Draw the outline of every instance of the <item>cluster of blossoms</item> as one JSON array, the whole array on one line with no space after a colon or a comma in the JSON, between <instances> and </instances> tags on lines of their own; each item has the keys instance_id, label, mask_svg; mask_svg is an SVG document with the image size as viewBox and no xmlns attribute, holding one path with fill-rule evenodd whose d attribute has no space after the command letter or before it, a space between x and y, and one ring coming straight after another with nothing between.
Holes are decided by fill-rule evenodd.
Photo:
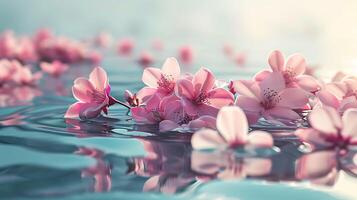
<instances>
[{"instance_id":1,"label":"cluster of blossoms","mask_svg":"<svg viewBox=\"0 0 357 200\"><path fill-rule=\"evenodd\" d=\"M89 80L82 78L76 79L73 88L73 94L78 101L67 110L66 117L79 117L83 119L95 118L102 113L107 114L109 106L119 103L129 108L133 118L137 123L146 124L158 124L161 132L172 131L196 131L192 138L192 146L197 149L214 148L225 149L248 145L256 147L272 147L274 144L272 136L268 133L263 131L254 131L249 134L249 126L255 124L261 119L280 125L295 122L304 118L306 112L312 129L298 129L295 134L305 142L346 149L351 145L356 145L357 126L352 120L357 117L357 102L356 98L357 78L347 76L326 84L310 75L304 74L307 67L305 59L299 54L291 55L285 63L284 57L280 51L273 51L269 57L268 62L271 69L259 72L250 80L235 80L223 84L217 81L213 73L207 68L201 68L194 74L181 74L180 66L175 58L167 58L161 69L150 67L143 70L142 81L146 86L136 93L125 91L124 97L127 103L122 103L111 96L109 82L105 71L99 67L95 68L91 74Z\"/></svg>"},{"instance_id":2,"label":"cluster of blossoms","mask_svg":"<svg viewBox=\"0 0 357 200\"><path fill-rule=\"evenodd\" d=\"M41 29L32 37L24 36L20 37L15 35L12 31L6 31L0 34L0 58L15 59L23 63L35 63L41 61L51 62L54 61L60 61L64 63L76 63L80 62L89 61L94 63L98 63L101 59L101 55L94 51L89 50L86 44L73 40L64 37L56 36L50 31L46 29Z\"/></svg>"}]
</instances>

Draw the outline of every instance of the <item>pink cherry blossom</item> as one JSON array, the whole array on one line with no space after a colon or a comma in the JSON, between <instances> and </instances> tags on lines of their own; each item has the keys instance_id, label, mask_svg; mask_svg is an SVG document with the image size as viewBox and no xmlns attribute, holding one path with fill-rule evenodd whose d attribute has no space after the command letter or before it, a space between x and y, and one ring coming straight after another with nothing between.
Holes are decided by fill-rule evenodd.
<instances>
[{"instance_id":1,"label":"pink cherry blossom","mask_svg":"<svg viewBox=\"0 0 357 200\"><path fill-rule=\"evenodd\" d=\"M0 88L3 85L8 83L12 81L13 75L16 71L16 68L13 63L17 61L10 61L6 59L1 59L0 62Z\"/></svg>"},{"instance_id":2,"label":"pink cherry blossom","mask_svg":"<svg viewBox=\"0 0 357 200\"><path fill-rule=\"evenodd\" d=\"M77 78L74 82L74 86L72 88L73 95L78 101L70 106L65 114L65 118L73 118L78 117L82 119L88 119L98 117L103 111L106 115L108 111L108 107L116 103L120 103L110 95L110 87L108 78L106 73L104 69L100 67L96 67L90 74L88 79L81 77Z\"/></svg>"},{"instance_id":3,"label":"pink cherry blossom","mask_svg":"<svg viewBox=\"0 0 357 200\"><path fill-rule=\"evenodd\" d=\"M40 72L31 73L30 66L24 66L18 62L17 61L13 61L13 66L15 70L15 72L12 76L13 81L17 84L20 85L36 85L39 80L42 76L42 73Z\"/></svg>"},{"instance_id":4,"label":"pink cherry blossom","mask_svg":"<svg viewBox=\"0 0 357 200\"><path fill-rule=\"evenodd\" d=\"M233 104L234 98L233 94L223 88L216 88L215 83L216 79L211 71L205 68L201 68L192 78L185 78L178 80L176 90L176 95L181 98L185 112L191 116L200 116L207 115L216 116L218 109L224 106Z\"/></svg>"},{"instance_id":5,"label":"pink cherry blossom","mask_svg":"<svg viewBox=\"0 0 357 200\"><path fill-rule=\"evenodd\" d=\"M192 62L193 58L193 50L191 46L184 46L179 49L179 57L182 62L186 64L188 64Z\"/></svg>"},{"instance_id":6,"label":"pink cherry blossom","mask_svg":"<svg viewBox=\"0 0 357 200\"><path fill-rule=\"evenodd\" d=\"M52 63L42 62L40 65L41 69L45 72L55 77L57 77L59 76L68 70L69 66L66 64L61 63L63 62L57 61L53 61Z\"/></svg>"},{"instance_id":7,"label":"pink cherry blossom","mask_svg":"<svg viewBox=\"0 0 357 200\"><path fill-rule=\"evenodd\" d=\"M166 96L159 93L156 93L147 101L145 106L134 107L130 110L135 121L139 123L150 124L159 124L159 131L164 132L174 130L180 128L187 128L190 130L195 130L204 127L209 127L214 128L215 118L210 116L194 117L190 116L185 113L183 108L182 103L179 98L174 95Z\"/></svg>"},{"instance_id":8,"label":"pink cherry blossom","mask_svg":"<svg viewBox=\"0 0 357 200\"><path fill-rule=\"evenodd\" d=\"M341 80L337 82L328 83L324 85L322 89L318 92L316 94L321 104L317 104L316 106L324 105L328 106L333 107L339 111L339 112L343 112L349 108L357 108L357 78L345 76L344 78L341 78Z\"/></svg>"},{"instance_id":9,"label":"pink cherry blossom","mask_svg":"<svg viewBox=\"0 0 357 200\"><path fill-rule=\"evenodd\" d=\"M298 54L291 55L288 59L286 63L285 63L283 54L279 51L275 49L270 55L268 60L271 70L264 70L256 74L254 79L257 81L263 80L268 75L272 72L277 72L282 74L284 78L287 87L299 87L307 91L312 92L318 91L320 87L318 83L314 77L308 75L304 75L305 70L307 65L304 57Z\"/></svg>"},{"instance_id":10,"label":"pink cherry blossom","mask_svg":"<svg viewBox=\"0 0 357 200\"><path fill-rule=\"evenodd\" d=\"M173 92L176 85L176 81L179 79L180 75L180 67L176 59L172 57L167 59L166 60L161 69L151 67L144 69L143 75L142 76L142 80L148 87L158 89L156 90L160 93L166 94L170 94Z\"/></svg>"},{"instance_id":11,"label":"pink cherry blossom","mask_svg":"<svg viewBox=\"0 0 357 200\"><path fill-rule=\"evenodd\" d=\"M296 120L301 118L293 109L301 109L305 107L308 102L308 97L307 92L299 88L286 88L284 78L282 74L277 72L272 72L259 82L251 81L234 81L233 86L234 90L239 94L235 104L243 109L246 113L249 119L250 123L255 123L261 116L268 120L282 119L287 120Z\"/></svg>"},{"instance_id":12,"label":"pink cherry blossom","mask_svg":"<svg viewBox=\"0 0 357 200\"><path fill-rule=\"evenodd\" d=\"M216 124L218 131L213 130L209 129L202 129L196 132L192 137L191 141L193 148L198 149L227 148L235 148L240 147L244 145L251 145L255 147L264 147L268 148L273 146L273 140L270 134L266 132L262 131L254 131L249 134L248 133L249 128L248 124L247 119L244 113L239 107L222 107L217 116L217 124Z\"/></svg>"},{"instance_id":13,"label":"pink cherry blossom","mask_svg":"<svg viewBox=\"0 0 357 200\"><path fill-rule=\"evenodd\" d=\"M311 144L317 147L329 148L332 147L338 147L344 149L357 145L357 125L355 121L357 117L357 109L347 109L341 117L337 110L331 107L324 106L324 107L315 108L309 115L309 121L312 128L306 129L298 129L295 134L303 141Z\"/></svg>"},{"instance_id":14,"label":"pink cherry blossom","mask_svg":"<svg viewBox=\"0 0 357 200\"><path fill-rule=\"evenodd\" d=\"M119 54L122 55L127 55L131 54L132 51L134 47L134 41L131 39L127 38L125 39L121 39L123 40L119 41L117 49Z\"/></svg>"}]
</instances>

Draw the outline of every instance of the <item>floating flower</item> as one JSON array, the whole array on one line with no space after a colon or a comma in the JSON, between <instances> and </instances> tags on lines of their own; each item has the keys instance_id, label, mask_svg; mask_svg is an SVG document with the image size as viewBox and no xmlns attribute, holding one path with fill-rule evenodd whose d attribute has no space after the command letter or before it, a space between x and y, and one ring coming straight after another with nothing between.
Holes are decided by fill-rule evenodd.
<instances>
[{"instance_id":1,"label":"floating flower","mask_svg":"<svg viewBox=\"0 0 357 200\"><path fill-rule=\"evenodd\" d=\"M282 74L277 72L272 72L259 82L249 81L235 81L233 84L234 91L239 94L235 104L242 108L248 116L250 123L255 123L261 116L268 120L282 119L291 120L296 120L301 118L293 109L302 109L308 104L308 97L305 91L299 88L286 88L284 78Z\"/></svg>"},{"instance_id":2,"label":"floating flower","mask_svg":"<svg viewBox=\"0 0 357 200\"><path fill-rule=\"evenodd\" d=\"M132 115L135 121L139 123L152 124L159 124L159 128L161 132L171 131L180 128L187 128L191 130L196 129L194 130L204 127L209 127L214 128L215 118L208 116L204 116L200 117L194 116L194 117L187 115L184 111L181 100L177 97L175 95L165 96L156 93L148 100L145 106L135 107L131 108Z\"/></svg>"},{"instance_id":3,"label":"floating flower","mask_svg":"<svg viewBox=\"0 0 357 200\"><path fill-rule=\"evenodd\" d=\"M12 78L15 83L19 85L36 85L36 84L42 76L42 73L40 72L32 73L29 66L24 66L18 62L17 61L13 61L13 65L15 69L15 73L14 73Z\"/></svg>"},{"instance_id":4,"label":"floating flower","mask_svg":"<svg viewBox=\"0 0 357 200\"><path fill-rule=\"evenodd\" d=\"M205 68L201 68L192 78L185 78L178 80L176 90L176 95L181 98L185 112L191 116L199 116L208 115L215 116L220 108L224 106L233 104L234 96L228 91L222 88L215 88L215 83L216 79L211 71Z\"/></svg>"},{"instance_id":5,"label":"floating flower","mask_svg":"<svg viewBox=\"0 0 357 200\"><path fill-rule=\"evenodd\" d=\"M246 145L251 145L255 147L264 147L269 148L273 146L273 140L270 134L266 132L262 131L254 131L249 134L248 133L249 126L248 125L247 119L243 111L238 107L223 107L219 112L217 116L217 124L216 124L218 131L213 130L209 129L202 129L196 132L192 137L191 142L194 149L231 148L235 148L240 147Z\"/></svg>"},{"instance_id":6,"label":"floating flower","mask_svg":"<svg viewBox=\"0 0 357 200\"><path fill-rule=\"evenodd\" d=\"M357 109L349 109L345 111L341 117L339 113L334 108L325 106L314 109L309 116L309 121L312 128L304 129L298 129L295 134L303 141L311 144L317 147L328 148L333 148L337 147L343 149L347 149L352 146L357 146L357 123L355 123L357 116Z\"/></svg>"},{"instance_id":7,"label":"floating flower","mask_svg":"<svg viewBox=\"0 0 357 200\"><path fill-rule=\"evenodd\" d=\"M59 76L68 70L69 66L66 64L61 63L63 62L57 61L53 61L52 63L42 62L40 65L41 69L45 72L55 77L57 77Z\"/></svg>"},{"instance_id":8,"label":"floating flower","mask_svg":"<svg viewBox=\"0 0 357 200\"><path fill-rule=\"evenodd\" d=\"M270 54L268 61L272 71L268 70L264 70L259 72L255 75L255 80L258 81L264 80L266 76L273 72L278 72L282 74L284 78L287 87L299 87L305 90L310 92L314 92L319 90L320 86L314 77L308 75L304 75L305 70L307 65L304 57L299 54L295 54L289 57L286 63L284 61L284 56L280 51L276 50Z\"/></svg>"},{"instance_id":9,"label":"floating flower","mask_svg":"<svg viewBox=\"0 0 357 200\"><path fill-rule=\"evenodd\" d=\"M166 60L161 69L151 67L144 69L143 75L142 76L142 80L145 84L151 88L153 88L157 89L157 92L165 94L170 94L173 92L176 85L176 81L179 79L180 75L180 67L176 59L172 57L167 59Z\"/></svg>"},{"instance_id":10,"label":"floating flower","mask_svg":"<svg viewBox=\"0 0 357 200\"><path fill-rule=\"evenodd\" d=\"M88 79L81 77L76 79L72 88L73 95L78 101L70 106L65 114L65 118L73 118L78 117L82 119L87 119L94 118L100 115L102 110L106 115L108 111L108 107L116 103L124 104L110 96L110 87L108 78L106 73L103 68L99 67L95 67L90 74Z\"/></svg>"}]
</instances>

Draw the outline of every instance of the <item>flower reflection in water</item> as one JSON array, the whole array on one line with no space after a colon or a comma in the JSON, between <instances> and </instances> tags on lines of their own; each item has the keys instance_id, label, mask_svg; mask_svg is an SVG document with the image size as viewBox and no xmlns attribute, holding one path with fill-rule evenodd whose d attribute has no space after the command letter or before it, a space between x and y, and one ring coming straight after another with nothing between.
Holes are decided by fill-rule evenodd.
<instances>
[{"instance_id":1,"label":"flower reflection in water","mask_svg":"<svg viewBox=\"0 0 357 200\"><path fill-rule=\"evenodd\" d=\"M91 148L81 147L74 153L76 154L88 156L93 158L96 160L96 164L93 166L82 170L81 174L82 178L91 177L94 179L94 191L97 192L101 192L110 191L111 189L112 182L111 175L111 167L103 160L104 154L104 153L99 150Z\"/></svg>"},{"instance_id":2,"label":"flower reflection in water","mask_svg":"<svg viewBox=\"0 0 357 200\"><path fill-rule=\"evenodd\" d=\"M357 162L356 160L357 156L357 152L356 150L345 152L342 155L340 149L333 150L325 150L317 151L304 155L297 160L296 169L296 180L307 180L311 181L311 183L320 185L333 186L336 182L338 178L340 171L343 171L352 176L357 177Z\"/></svg>"},{"instance_id":3,"label":"flower reflection in water","mask_svg":"<svg viewBox=\"0 0 357 200\"><path fill-rule=\"evenodd\" d=\"M35 97L43 95L41 91L35 87L27 86L16 86L18 87L14 87L8 88L10 87L4 87L0 88L0 107L18 106L23 105L28 105Z\"/></svg>"}]
</instances>

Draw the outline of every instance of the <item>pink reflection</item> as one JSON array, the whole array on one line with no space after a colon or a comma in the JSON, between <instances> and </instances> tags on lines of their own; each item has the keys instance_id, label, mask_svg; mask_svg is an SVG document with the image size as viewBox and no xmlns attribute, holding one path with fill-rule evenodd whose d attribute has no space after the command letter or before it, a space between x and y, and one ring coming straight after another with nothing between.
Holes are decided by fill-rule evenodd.
<instances>
[{"instance_id":1,"label":"pink reflection","mask_svg":"<svg viewBox=\"0 0 357 200\"><path fill-rule=\"evenodd\" d=\"M94 166L84 169L81 174L82 178L90 177L94 179L94 187L93 187L95 192L107 192L111 190L112 183L111 174L111 168L103 159L104 153L99 150L91 148L84 147L80 147L75 153L75 154L87 156L94 158L96 160L96 164Z\"/></svg>"},{"instance_id":2,"label":"pink reflection","mask_svg":"<svg viewBox=\"0 0 357 200\"><path fill-rule=\"evenodd\" d=\"M238 158L233 152L229 151L223 152L215 152L193 151L191 159L191 166L192 170L198 173L200 180L205 181L218 178L219 179L243 179L247 177L261 177L267 175L271 172L272 168L272 161L268 158L260 158L256 157Z\"/></svg>"},{"instance_id":3,"label":"pink reflection","mask_svg":"<svg viewBox=\"0 0 357 200\"><path fill-rule=\"evenodd\" d=\"M4 87L0 88L0 107L16 106L21 105L26 105L30 103L35 97L43 95L41 91L34 87L28 86L17 86L15 87Z\"/></svg>"},{"instance_id":4,"label":"pink reflection","mask_svg":"<svg viewBox=\"0 0 357 200\"><path fill-rule=\"evenodd\" d=\"M324 150L322 151L317 151L303 156L297 160L296 167L296 178L299 180L309 180L314 184L330 186L334 185L336 183L340 171L343 171L353 176L357 176L357 163L353 162L353 158L357 156L357 152L350 151L347 154L341 155L339 150Z\"/></svg>"}]
</instances>

